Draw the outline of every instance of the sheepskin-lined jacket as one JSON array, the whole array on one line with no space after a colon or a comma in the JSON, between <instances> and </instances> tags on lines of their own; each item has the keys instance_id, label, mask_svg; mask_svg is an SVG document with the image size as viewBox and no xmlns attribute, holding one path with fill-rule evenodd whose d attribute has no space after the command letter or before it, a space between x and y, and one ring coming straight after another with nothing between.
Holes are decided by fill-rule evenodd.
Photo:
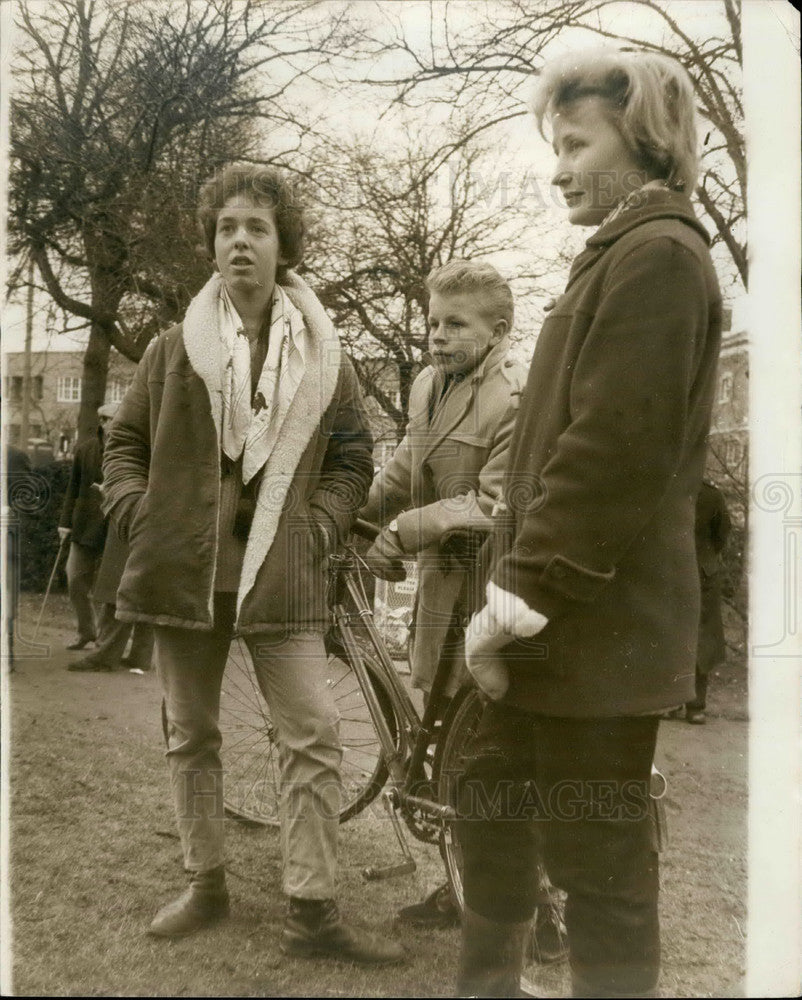
<instances>
[{"instance_id":1,"label":"sheepskin-lined jacket","mask_svg":"<svg viewBox=\"0 0 802 1000\"><path fill-rule=\"evenodd\" d=\"M222 366L215 324L216 295L206 294L214 278L189 306L184 322L167 331L148 348L109 431L104 461L105 509L115 516L115 507L132 494L142 494L128 531L130 554L117 595L117 618L197 629L211 629L212 623L221 473ZM328 619L325 597L324 539L314 523L325 524L330 536L346 536L355 513L365 501L372 476L372 444L356 376L321 305L303 281L291 272L282 287L304 316L313 343L301 383L292 402L276 446L265 464L245 552L237 602L237 628L240 633L324 630Z\"/></svg>"}]
</instances>

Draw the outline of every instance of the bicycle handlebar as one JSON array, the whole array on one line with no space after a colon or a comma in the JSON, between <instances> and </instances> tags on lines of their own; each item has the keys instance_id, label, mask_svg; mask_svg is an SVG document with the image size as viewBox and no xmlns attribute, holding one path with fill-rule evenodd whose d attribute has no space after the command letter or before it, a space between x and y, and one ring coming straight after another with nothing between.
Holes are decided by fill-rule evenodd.
<instances>
[{"instance_id":1,"label":"bicycle handlebar","mask_svg":"<svg viewBox=\"0 0 802 1000\"><path fill-rule=\"evenodd\" d=\"M380 532L380 528L376 525L358 517L355 521L352 529L353 533L370 541L375 540Z\"/></svg>"}]
</instances>

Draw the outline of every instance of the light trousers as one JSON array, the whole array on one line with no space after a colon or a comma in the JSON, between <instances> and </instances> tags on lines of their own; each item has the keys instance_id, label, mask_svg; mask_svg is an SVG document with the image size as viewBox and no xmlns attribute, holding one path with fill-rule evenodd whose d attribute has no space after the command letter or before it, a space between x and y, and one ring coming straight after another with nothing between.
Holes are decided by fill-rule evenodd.
<instances>
[{"instance_id":1,"label":"light trousers","mask_svg":"<svg viewBox=\"0 0 802 1000\"><path fill-rule=\"evenodd\" d=\"M281 790L279 805L284 891L291 896L313 899L333 898L341 792L340 769L342 751L338 733L339 716L327 682L327 659L321 634L301 633L281 637L258 635L245 637L260 688L268 704L278 737ZM236 598L233 594L215 595L215 624L211 633L164 626L155 626L156 662L164 696L167 750L178 827L187 871L206 871L224 864L223 766L221 760L221 735L218 724L222 679L232 637Z\"/></svg>"}]
</instances>

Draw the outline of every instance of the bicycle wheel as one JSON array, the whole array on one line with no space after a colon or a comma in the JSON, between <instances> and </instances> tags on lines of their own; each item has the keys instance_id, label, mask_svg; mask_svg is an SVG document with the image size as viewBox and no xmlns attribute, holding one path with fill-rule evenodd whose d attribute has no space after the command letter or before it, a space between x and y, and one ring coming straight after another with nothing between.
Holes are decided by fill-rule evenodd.
<instances>
[{"instance_id":1,"label":"bicycle wheel","mask_svg":"<svg viewBox=\"0 0 802 1000\"><path fill-rule=\"evenodd\" d=\"M478 691L472 688L462 688L454 698L445 716L434 762L434 771L439 801L457 810L458 780L464 772L470 753L470 744L479 724L483 708ZM537 861L540 884L548 901L538 903L533 920L526 953L527 961L544 964L563 960L567 954L567 939L563 916L563 898L549 884L542 863ZM441 835L441 851L454 897L460 908L464 909L463 866L462 852L455 824L446 824Z\"/></svg>"},{"instance_id":2,"label":"bicycle wheel","mask_svg":"<svg viewBox=\"0 0 802 1000\"><path fill-rule=\"evenodd\" d=\"M438 791L438 800L456 810L458 782L466 767L470 742L476 731L482 712L482 705L478 692L471 688L462 688L454 697L444 718L434 760L434 773ZM464 897L462 875L462 853L455 825L448 822L443 829L441 847L449 881L460 909L464 909Z\"/></svg>"},{"instance_id":3,"label":"bicycle wheel","mask_svg":"<svg viewBox=\"0 0 802 1000\"><path fill-rule=\"evenodd\" d=\"M280 788L279 745L269 708L259 688L247 647L241 639L235 639L231 647L222 683L219 725L223 739L222 752L224 771L224 806L229 815L262 825L278 825ZM343 749L341 773L343 787L340 822L350 819L376 798L387 778L387 769L366 703L355 675L344 654L328 656L329 683L340 717L340 737ZM369 675L391 733L396 740L400 730L386 684L371 657L363 653Z\"/></svg>"}]
</instances>

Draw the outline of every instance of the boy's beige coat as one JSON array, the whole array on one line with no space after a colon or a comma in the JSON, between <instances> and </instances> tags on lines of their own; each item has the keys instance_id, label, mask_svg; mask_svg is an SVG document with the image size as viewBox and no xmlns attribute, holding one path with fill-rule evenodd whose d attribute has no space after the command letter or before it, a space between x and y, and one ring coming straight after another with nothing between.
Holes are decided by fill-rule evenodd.
<instances>
[{"instance_id":1,"label":"boy's beige coat","mask_svg":"<svg viewBox=\"0 0 802 1000\"><path fill-rule=\"evenodd\" d=\"M452 617L466 614L469 595L468 571L440 550L439 539L454 529L484 520L488 528L493 507L502 497L511 434L526 373L525 366L509 357L509 340L505 337L465 379L452 385L442 399L434 403L442 388L442 378L433 367L426 367L415 380L410 394L409 420L405 436L391 459L375 478L362 517L384 525L403 511L414 511L415 531L410 531L410 517L406 516L406 535L419 537L426 543L417 556L419 581L414 620L414 639L411 662L414 685L429 690ZM452 694L462 674L458 670L452 678L448 690ZM476 502L465 502L468 491L475 491Z\"/></svg>"}]
</instances>

